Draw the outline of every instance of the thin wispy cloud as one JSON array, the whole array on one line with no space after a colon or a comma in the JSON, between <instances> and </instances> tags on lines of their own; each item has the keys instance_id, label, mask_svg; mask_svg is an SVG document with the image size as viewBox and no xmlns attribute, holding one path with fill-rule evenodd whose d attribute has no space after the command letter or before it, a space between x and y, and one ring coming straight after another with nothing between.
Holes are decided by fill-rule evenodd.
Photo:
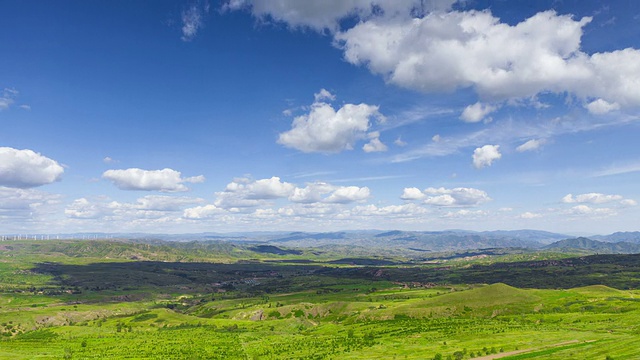
<instances>
[{"instance_id":1,"label":"thin wispy cloud","mask_svg":"<svg viewBox=\"0 0 640 360\"><path fill-rule=\"evenodd\" d=\"M198 3L193 4L183 11L181 15L182 25L181 32L182 30L182 35L181 39L186 42L192 41L196 37L198 33L204 25L204 19L205 15L209 13L210 6L208 2L202 3L204 4Z\"/></svg>"},{"instance_id":2,"label":"thin wispy cloud","mask_svg":"<svg viewBox=\"0 0 640 360\"><path fill-rule=\"evenodd\" d=\"M396 179L408 177L405 175L385 175L383 176L375 176L365 177L347 178L337 179L331 180L331 182L340 183L350 182L367 181L376 181L383 180Z\"/></svg>"},{"instance_id":3,"label":"thin wispy cloud","mask_svg":"<svg viewBox=\"0 0 640 360\"><path fill-rule=\"evenodd\" d=\"M558 117L545 120L534 119L526 121L522 119L516 121L511 118L495 121L484 129L470 133L451 136L440 135L438 142L429 142L424 145L390 157L387 160L393 163L412 161L425 157L440 157L450 155L471 147L481 146L487 143L514 144L526 139L539 138L547 139L566 134L586 132L612 127L627 125L637 121L637 116L622 116L611 119L604 119L600 117L568 115L563 117Z\"/></svg>"},{"instance_id":4,"label":"thin wispy cloud","mask_svg":"<svg viewBox=\"0 0 640 360\"><path fill-rule=\"evenodd\" d=\"M594 172L589 176L594 177L601 177L619 175L640 172L640 162L634 162L636 163L631 163L616 165L614 165L608 168Z\"/></svg>"}]
</instances>

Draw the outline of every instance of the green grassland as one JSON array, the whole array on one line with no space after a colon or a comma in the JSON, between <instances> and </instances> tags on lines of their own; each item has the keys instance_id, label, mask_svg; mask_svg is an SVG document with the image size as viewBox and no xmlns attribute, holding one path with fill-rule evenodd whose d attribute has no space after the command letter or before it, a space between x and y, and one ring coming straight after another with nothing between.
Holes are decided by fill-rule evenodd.
<instances>
[{"instance_id":1,"label":"green grassland","mask_svg":"<svg viewBox=\"0 0 640 360\"><path fill-rule=\"evenodd\" d=\"M442 254L426 260L403 253L358 255L312 249L274 254L228 243L138 243L123 241L14 241L0 243L0 359L446 359L487 359L499 356L504 359L640 359L640 290L640 255L579 255L530 252L511 250L480 257Z\"/></svg>"}]
</instances>

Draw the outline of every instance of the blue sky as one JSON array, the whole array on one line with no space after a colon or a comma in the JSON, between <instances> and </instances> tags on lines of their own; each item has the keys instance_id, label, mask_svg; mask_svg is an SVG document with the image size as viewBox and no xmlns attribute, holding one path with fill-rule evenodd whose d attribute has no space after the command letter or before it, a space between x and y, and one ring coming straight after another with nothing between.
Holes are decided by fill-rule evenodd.
<instances>
[{"instance_id":1,"label":"blue sky","mask_svg":"<svg viewBox=\"0 0 640 360\"><path fill-rule=\"evenodd\" d=\"M640 131L640 7L629 1L542 1L523 3L504 1L284 1L234 0L226 1L32 1L3 1L0 23L0 234L112 231L169 232L284 230L328 231L349 229L482 230L529 228L569 233L603 233L639 230Z\"/></svg>"}]
</instances>

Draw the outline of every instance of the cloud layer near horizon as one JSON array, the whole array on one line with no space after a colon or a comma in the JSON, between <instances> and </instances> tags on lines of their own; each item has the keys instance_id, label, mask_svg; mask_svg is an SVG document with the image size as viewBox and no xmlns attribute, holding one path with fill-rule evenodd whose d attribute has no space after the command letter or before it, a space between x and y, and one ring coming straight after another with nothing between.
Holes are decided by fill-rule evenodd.
<instances>
[{"instance_id":1,"label":"cloud layer near horizon","mask_svg":"<svg viewBox=\"0 0 640 360\"><path fill-rule=\"evenodd\" d=\"M137 168L130 168L122 170L108 170L103 173L103 178L111 181L114 185L123 190L161 191L162 192L180 192L189 190L183 183L202 183L205 179L203 175L192 177L182 178L181 173L175 170L167 168L160 170L145 170Z\"/></svg>"}]
</instances>

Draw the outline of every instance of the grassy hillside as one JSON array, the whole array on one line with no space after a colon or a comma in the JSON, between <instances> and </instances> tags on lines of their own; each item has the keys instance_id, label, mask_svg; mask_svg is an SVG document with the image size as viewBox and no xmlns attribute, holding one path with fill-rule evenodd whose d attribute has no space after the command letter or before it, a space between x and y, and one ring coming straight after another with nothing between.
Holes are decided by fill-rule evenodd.
<instances>
[{"instance_id":1,"label":"grassy hillside","mask_svg":"<svg viewBox=\"0 0 640 360\"><path fill-rule=\"evenodd\" d=\"M637 255L603 255L592 257L533 260L510 256L450 259L425 264L399 259L338 260L304 250L302 256L268 248L265 254L230 244L183 244L177 245L79 241L4 243L0 255L0 358L15 359L187 359L395 359L465 359L501 356L507 359L638 359L640 293L634 285L640 278ZM571 286L519 286L515 285L546 282Z\"/></svg>"}]
</instances>

